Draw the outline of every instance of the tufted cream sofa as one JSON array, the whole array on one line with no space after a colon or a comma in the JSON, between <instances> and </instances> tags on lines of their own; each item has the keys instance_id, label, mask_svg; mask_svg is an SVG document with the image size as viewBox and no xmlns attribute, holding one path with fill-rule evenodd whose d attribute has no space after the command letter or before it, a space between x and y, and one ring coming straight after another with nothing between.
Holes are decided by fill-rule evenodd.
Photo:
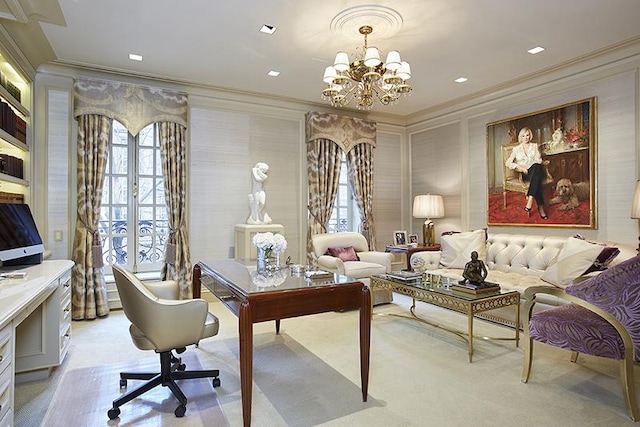
<instances>
[{"instance_id":1,"label":"tufted cream sofa","mask_svg":"<svg viewBox=\"0 0 640 427\"><path fill-rule=\"evenodd\" d=\"M488 271L487 281L500 284L501 288L507 290L517 290L522 296L527 288L534 286L554 286L541 278L545 271L555 263L556 257L569 237L532 235L501 233L491 233L487 235L486 248L486 264ZM456 280L462 279L462 269L456 268L446 268L441 265L441 251L435 252L422 252L414 253L411 258L411 264L417 272L426 270ZM515 326L515 314L513 308L508 307L485 312L481 317L509 326ZM540 294L537 299L534 311L540 310L564 303L553 296ZM629 246L606 242L611 246L617 246L620 250L620 254L613 260L612 265L637 255L635 249ZM521 314L524 303L524 298L521 302ZM521 315L521 329L523 316Z\"/></svg>"}]
</instances>

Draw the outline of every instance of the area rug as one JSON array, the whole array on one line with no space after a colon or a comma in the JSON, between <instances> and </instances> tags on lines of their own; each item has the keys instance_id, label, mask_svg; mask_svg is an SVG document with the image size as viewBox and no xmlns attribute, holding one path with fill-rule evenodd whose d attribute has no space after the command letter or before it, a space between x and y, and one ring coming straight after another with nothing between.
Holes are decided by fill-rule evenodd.
<instances>
[{"instance_id":1,"label":"area rug","mask_svg":"<svg viewBox=\"0 0 640 427\"><path fill-rule=\"evenodd\" d=\"M120 419L108 420L107 412L112 406L112 401L127 391L119 388L119 372L149 371L154 372L159 368L159 356L138 361L97 367L74 369L65 373L58 387L41 426L109 426L113 425L126 426L178 425L183 426L228 426L210 379L201 379L180 381L179 386L188 398L187 411L183 418L175 418L174 411L179 403L167 387L157 387L121 407ZM183 361L190 370L203 369L196 353L191 351L181 356ZM137 386L141 381L129 380L129 390Z\"/></svg>"}]
</instances>

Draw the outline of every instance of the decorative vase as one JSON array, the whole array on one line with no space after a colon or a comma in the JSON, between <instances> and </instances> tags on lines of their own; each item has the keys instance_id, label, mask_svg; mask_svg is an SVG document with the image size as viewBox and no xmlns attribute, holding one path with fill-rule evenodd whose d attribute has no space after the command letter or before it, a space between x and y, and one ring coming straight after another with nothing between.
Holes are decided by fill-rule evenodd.
<instances>
[{"instance_id":1,"label":"decorative vase","mask_svg":"<svg viewBox=\"0 0 640 427\"><path fill-rule=\"evenodd\" d=\"M274 252L273 250L269 250L261 248L257 248L257 272L263 274L268 274L271 272L277 271L280 269L280 265L279 254Z\"/></svg>"}]
</instances>

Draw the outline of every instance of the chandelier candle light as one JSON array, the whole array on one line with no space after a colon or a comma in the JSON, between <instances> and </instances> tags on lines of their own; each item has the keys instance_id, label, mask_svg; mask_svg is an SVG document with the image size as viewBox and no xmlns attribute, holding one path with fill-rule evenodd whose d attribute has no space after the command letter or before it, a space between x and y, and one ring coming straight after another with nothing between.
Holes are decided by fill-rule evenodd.
<instances>
[{"instance_id":1,"label":"chandelier candle light","mask_svg":"<svg viewBox=\"0 0 640 427\"><path fill-rule=\"evenodd\" d=\"M367 36L373 32L373 27L366 25L359 28L359 32L364 36L364 57L356 51L356 57L350 62L348 54L342 51L337 53L333 66L326 67L323 79L327 86L322 93L323 99L329 100L334 107L342 107L348 104L354 98L359 109L371 109L376 99L383 105L387 105L397 102L400 96L409 94L413 88L406 81L412 76L409 63L401 60L399 52L395 50L388 52L385 63L381 62L379 49L368 45Z\"/></svg>"}]
</instances>

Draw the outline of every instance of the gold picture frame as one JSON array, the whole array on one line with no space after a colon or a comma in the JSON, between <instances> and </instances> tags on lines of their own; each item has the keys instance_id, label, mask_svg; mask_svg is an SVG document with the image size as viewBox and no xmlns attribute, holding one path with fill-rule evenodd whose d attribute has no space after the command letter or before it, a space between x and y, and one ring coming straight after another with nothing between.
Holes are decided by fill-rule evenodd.
<instances>
[{"instance_id":1,"label":"gold picture frame","mask_svg":"<svg viewBox=\"0 0 640 427\"><path fill-rule=\"evenodd\" d=\"M546 227L597 228L596 181L596 96L540 111L487 124L486 136L487 140L488 225L501 226L527 226ZM518 138L525 128L531 129L532 141L536 144L542 160L542 185L543 209L538 210L537 202L533 203L531 211L525 210L529 185L526 175L506 165L514 148L519 144Z\"/></svg>"}]
</instances>

